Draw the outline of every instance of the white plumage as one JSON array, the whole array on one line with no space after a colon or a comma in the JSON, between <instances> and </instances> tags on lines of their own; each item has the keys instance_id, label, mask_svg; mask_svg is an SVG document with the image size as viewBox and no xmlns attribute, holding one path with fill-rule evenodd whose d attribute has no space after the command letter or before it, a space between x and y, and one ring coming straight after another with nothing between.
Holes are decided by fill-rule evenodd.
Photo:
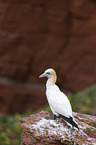
<instances>
[{"instance_id":1,"label":"white plumage","mask_svg":"<svg viewBox=\"0 0 96 145\"><path fill-rule=\"evenodd\" d=\"M51 109L53 113L54 114L58 116L58 113L65 116L66 117L70 117L71 116L72 118L72 111L71 106L69 100L68 100L66 95L60 91L59 87L58 86L54 84L54 85L50 87L48 86L47 85L46 95Z\"/></svg>"},{"instance_id":2,"label":"white plumage","mask_svg":"<svg viewBox=\"0 0 96 145\"><path fill-rule=\"evenodd\" d=\"M65 118L64 119L68 121L69 123L78 128L77 124L73 121L72 112L72 110L70 102L67 97L64 93L60 91L59 87L55 84L57 79L57 77L56 72L52 69L48 69L41 75L39 76L42 77L48 77L48 79L46 85L46 96L51 109L54 115L58 116L56 117L60 116Z\"/></svg>"}]
</instances>

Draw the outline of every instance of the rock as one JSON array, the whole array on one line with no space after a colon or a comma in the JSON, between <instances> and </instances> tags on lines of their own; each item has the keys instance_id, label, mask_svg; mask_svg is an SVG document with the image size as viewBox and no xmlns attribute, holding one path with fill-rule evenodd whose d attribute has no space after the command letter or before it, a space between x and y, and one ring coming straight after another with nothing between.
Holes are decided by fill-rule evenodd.
<instances>
[{"instance_id":1,"label":"rock","mask_svg":"<svg viewBox=\"0 0 96 145\"><path fill-rule=\"evenodd\" d=\"M4 85L0 85L0 110L1 108L0 112L5 113L12 114L18 112L24 112L32 110L30 111L36 111L37 107L39 110L40 108L45 106L46 104L47 106L47 101L45 96L44 95L44 89L40 88L37 87L37 88L21 85L18 86L14 85L13 86L11 85L8 86Z\"/></svg>"},{"instance_id":2,"label":"rock","mask_svg":"<svg viewBox=\"0 0 96 145\"><path fill-rule=\"evenodd\" d=\"M2 89L9 90L6 96L5 92L0 95L0 102L8 105L0 107L0 112L10 113L14 112L18 112L18 108L14 108L14 111L11 112L10 105L7 104L7 100L11 105L11 102L14 107L17 106L14 100L14 96L16 96L16 89L14 89L14 94L10 93L12 88L9 86L9 82L13 80L15 84L11 84L13 88L16 84L17 85L17 81L25 82L26 84L31 82L36 84L45 82L37 77L46 69L52 66L56 71L58 75L58 83L63 89L67 89L71 91L79 91L96 82L96 28L96 0L73 0L75 1L68 0L66 1L62 0L58 2L57 0L47 1L49 0L38 0L34 1L30 0L6 0L0 0L0 84L2 85L1 79L7 79L7 83L3 84ZM21 92L20 97L26 100L26 93ZM24 108L28 109L23 102L19 112ZM29 109L34 109L34 104L30 105L28 103ZM18 98L18 103L20 106L21 102ZM40 103L41 105L43 99L39 99ZM35 94L34 89L32 89L32 93ZM21 85L18 85L19 89L21 89ZM39 92L39 89L36 89L36 92ZM27 91L27 87L23 88ZM38 109L39 105L35 108ZM27 93L31 96L31 94Z\"/></svg>"},{"instance_id":3,"label":"rock","mask_svg":"<svg viewBox=\"0 0 96 145\"><path fill-rule=\"evenodd\" d=\"M52 67L58 72L59 77L58 81L60 85L64 88L70 88L70 90L77 91L83 89L89 85L96 82L96 71L95 67L96 57L95 58L96 50L96 32L95 34L96 26L96 2L93 0L76 0L72 1L68 0L67 2L63 0L59 2L55 0L51 1L39 0L35 1L27 0L29 1L15 0L14 2L11 0L4 1L0 0L0 13L1 11L0 20L0 77L5 76L9 78L13 78L14 80L18 80L35 81L39 82L38 76L47 68Z\"/></svg>"},{"instance_id":4,"label":"rock","mask_svg":"<svg viewBox=\"0 0 96 145\"><path fill-rule=\"evenodd\" d=\"M75 128L72 130L71 126L64 121L65 120L60 119L60 123L59 120L48 120L44 118L47 116L52 116L52 114L46 111L41 111L41 112L37 114L33 114L28 117L20 119L21 123L21 127L23 128L23 132L21 138L21 145L52 145L57 144L55 145L68 144L66 145L75 144L73 143L80 145L82 144L87 145L96 144L96 116L94 116L83 114L73 112L73 115L75 120L78 124L79 126L79 130L78 130Z\"/></svg>"}]
</instances>

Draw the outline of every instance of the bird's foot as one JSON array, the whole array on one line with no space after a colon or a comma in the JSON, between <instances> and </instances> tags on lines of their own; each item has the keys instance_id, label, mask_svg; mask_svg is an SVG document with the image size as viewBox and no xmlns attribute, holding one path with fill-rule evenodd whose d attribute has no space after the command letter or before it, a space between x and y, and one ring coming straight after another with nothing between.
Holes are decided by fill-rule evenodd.
<instances>
[{"instance_id":1,"label":"bird's foot","mask_svg":"<svg viewBox=\"0 0 96 145\"><path fill-rule=\"evenodd\" d=\"M53 120L60 119L60 116L58 116L54 115L53 118Z\"/></svg>"}]
</instances>

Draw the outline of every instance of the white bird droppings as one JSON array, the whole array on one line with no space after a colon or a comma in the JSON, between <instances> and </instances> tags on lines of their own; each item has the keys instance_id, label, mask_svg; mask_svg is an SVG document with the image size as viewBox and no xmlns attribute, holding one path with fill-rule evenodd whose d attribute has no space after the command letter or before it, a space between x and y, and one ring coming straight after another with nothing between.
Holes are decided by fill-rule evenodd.
<instances>
[{"instance_id":1,"label":"white bird droppings","mask_svg":"<svg viewBox=\"0 0 96 145\"><path fill-rule=\"evenodd\" d=\"M45 136L50 138L54 138L58 140L58 139L62 140L62 142L65 140L71 141L75 139L74 138L78 133L77 129L76 131L75 129L72 133L72 129L70 128L65 127L63 124L64 123L58 123L54 120L48 120L44 118L40 118L42 119L40 120L34 124L30 125L30 132L32 132L36 135L34 136ZM80 135L85 136L85 133L82 131L80 131Z\"/></svg>"}]
</instances>

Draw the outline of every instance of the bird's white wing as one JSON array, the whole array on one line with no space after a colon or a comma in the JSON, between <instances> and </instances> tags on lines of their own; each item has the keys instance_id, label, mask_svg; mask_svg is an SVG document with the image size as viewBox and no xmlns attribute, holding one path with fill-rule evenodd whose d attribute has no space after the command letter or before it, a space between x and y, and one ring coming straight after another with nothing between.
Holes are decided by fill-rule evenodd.
<instances>
[{"instance_id":1,"label":"bird's white wing","mask_svg":"<svg viewBox=\"0 0 96 145\"><path fill-rule=\"evenodd\" d=\"M54 85L54 86L46 91L46 95L51 109L54 114L60 114L66 117L70 117L71 116L72 118L72 110L70 102L67 97L63 92L61 92L57 85Z\"/></svg>"}]
</instances>

